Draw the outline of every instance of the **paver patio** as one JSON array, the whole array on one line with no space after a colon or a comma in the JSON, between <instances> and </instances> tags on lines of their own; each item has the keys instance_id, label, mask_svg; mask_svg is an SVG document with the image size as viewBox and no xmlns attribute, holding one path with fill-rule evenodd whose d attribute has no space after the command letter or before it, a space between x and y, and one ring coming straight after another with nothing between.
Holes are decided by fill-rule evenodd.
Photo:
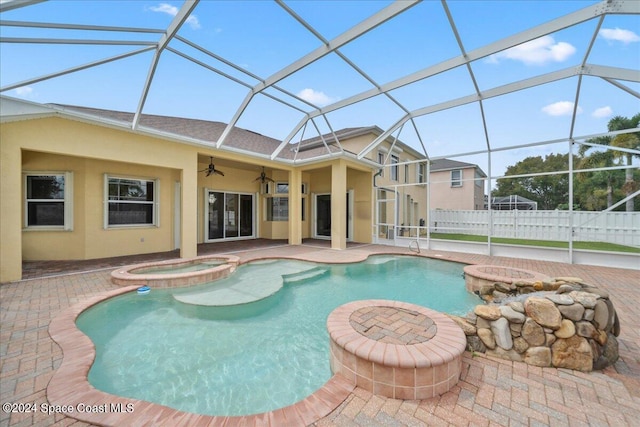
<instances>
[{"instance_id":1,"label":"paver patio","mask_svg":"<svg viewBox=\"0 0 640 427\"><path fill-rule=\"evenodd\" d=\"M316 426L440 426L520 426L640 426L640 315L637 307L640 302L640 271L618 269L435 251L422 251L422 255L475 264L490 264L536 271L551 276L578 276L587 282L608 290L621 320L620 359L615 365L602 371L584 373L565 369L543 368L464 353L461 381L450 391L440 397L421 401L405 401L380 397L358 388L331 414L317 422ZM31 264L25 267L34 278L0 286L0 403L34 403L37 407L46 402L46 387L62 359L62 351L50 338L48 331L50 321L63 310L98 293L118 288L109 281L113 266L149 260L148 256L90 263L82 261L82 268L104 267L84 272L64 273L77 267L70 263ZM321 262L348 262L371 253L391 252L410 254L407 249L373 245L355 245L344 251L335 251L312 242L301 246L264 247L257 250L246 250L247 246L225 246L244 261L272 256L298 257ZM88 425L58 413L50 415L41 412L7 413L3 411L0 417L0 425L15 426ZM57 275L45 277L53 271Z\"/></svg>"}]
</instances>

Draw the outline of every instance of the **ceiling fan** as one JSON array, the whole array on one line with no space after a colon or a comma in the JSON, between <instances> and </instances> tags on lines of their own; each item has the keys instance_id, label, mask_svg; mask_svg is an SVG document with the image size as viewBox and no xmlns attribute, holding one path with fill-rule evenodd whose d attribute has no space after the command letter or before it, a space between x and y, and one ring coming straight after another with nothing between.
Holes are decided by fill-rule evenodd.
<instances>
[{"instance_id":1,"label":"ceiling fan","mask_svg":"<svg viewBox=\"0 0 640 427\"><path fill-rule=\"evenodd\" d=\"M206 177L207 177L213 174L217 174L223 176L224 176L224 173L220 171L215 169L215 167L213 163L213 157L210 157L210 163L207 168L200 171L198 172L206 172Z\"/></svg>"},{"instance_id":2,"label":"ceiling fan","mask_svg":"<svg viewBox=\"0 0 640 427\"><path fill-rule=\"evenodd\" d=\"M274 182L274 180L269 177L267 177L263 165L261 174L254 180L254 182L259 181L262 183L269 182Z\"/></svg>"}]
</instances>

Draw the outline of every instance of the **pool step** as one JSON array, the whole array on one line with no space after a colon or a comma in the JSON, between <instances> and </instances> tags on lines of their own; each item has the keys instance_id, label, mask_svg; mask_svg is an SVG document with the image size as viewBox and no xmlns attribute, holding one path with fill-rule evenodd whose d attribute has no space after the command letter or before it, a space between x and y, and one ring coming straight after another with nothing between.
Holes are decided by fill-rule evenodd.
<instances>
[{"instance_id":1,"label":"pool step","mask_svg":"<svg viewBox=\"0 0 640 427\"><path fill-rule=\"evenodd\" d=\"M390 256L383 256L378 255L370 257L366 260L366 264L381 265L395 260L398 259Z\"/></svg>"},{"instance_id":2,"label":"pool step","mask_svg":"<svg viewBox=\"0 0 640 427\"><path fill-rule=\"evenodd\" d=\"M187 304L206 306L227 306L244 304L254 302L268 297L278 292L283 286L285 282L292 282L299 283L329 272L324 268L297 261L261 261L252 266L238 269L234 274L226 278L196 288L176 291L173 296L177 301ZM255 268L260 264L264 268Z\"/></svg>"},{"instance_id":3,"label":"pool step","mask_svg":"<svg viewBox=\"0 0 640 427\"><path fill-rule=\"evenodd\" d=\"M282 276L284 283L295 284L301 283L324 275L329 273L328 269L320 267L315 267L304 271L291 274L287 274Z\"/></svg>"}]
</instances>

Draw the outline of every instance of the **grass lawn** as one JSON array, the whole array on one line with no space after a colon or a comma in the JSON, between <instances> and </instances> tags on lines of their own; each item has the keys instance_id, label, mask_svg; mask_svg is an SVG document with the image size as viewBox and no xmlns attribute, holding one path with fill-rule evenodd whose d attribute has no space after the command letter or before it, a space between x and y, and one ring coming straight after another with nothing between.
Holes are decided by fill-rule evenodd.
<instances>
[{"instance_id":1,"label":"grass lawn","mask_svg":"<svg viewBox=\"0 0 640 427\"><path fill-rule=\"evenodd\" d=\"M580 241L572 243L575 250L576 249L635 253L640 253L640 248L621 245L603 242L585 242ZM558 241L519 239L492 237L492 243L499 243L519 245L565 248L569 247L568 242ZM436 239L454 240L480 242L487 242L488 236L463 234L435 233L431 233L431 238Z\"/></svg>"}]
</instances>

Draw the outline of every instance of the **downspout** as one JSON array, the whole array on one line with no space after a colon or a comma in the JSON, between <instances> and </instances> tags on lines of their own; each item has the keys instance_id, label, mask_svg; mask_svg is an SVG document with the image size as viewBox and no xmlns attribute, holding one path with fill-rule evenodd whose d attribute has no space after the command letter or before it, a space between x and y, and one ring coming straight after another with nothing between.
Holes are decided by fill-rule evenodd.
<instances>
[{"instance_id":1,"label":"downspout","mask_svg":"<svg viewBox=\"0 0 640 427\"><path fill-rule=\"evenodd\" d=\"M378 172L373 176L373 186L374 188L378 188L378 185L376 183L376 177L382 176L383 170L381 167Z\"/></svg>"}]
</instances>

